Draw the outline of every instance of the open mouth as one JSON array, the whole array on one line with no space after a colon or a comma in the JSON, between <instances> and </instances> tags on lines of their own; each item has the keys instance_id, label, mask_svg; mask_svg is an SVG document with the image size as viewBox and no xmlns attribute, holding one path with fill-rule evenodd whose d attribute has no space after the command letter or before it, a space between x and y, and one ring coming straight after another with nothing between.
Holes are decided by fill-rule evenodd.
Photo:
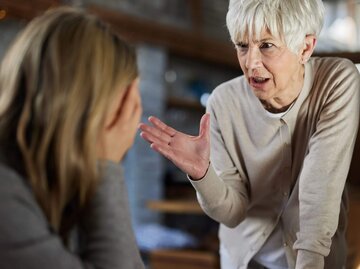
<instances>
[{"instance_id":1,"label":"open mouth","mask_svg":"<svg viewBox=\"0 0 360 269\"><path fill-rule=\"evenodd\" d=\"M250 84L253 86L260 86L264 85L268 80L269 82L269 78L259 77L251 77L250 80Z\"/></svg>"},{"instance_id":2,"label":"open mouth","mask_svg":"<svg viewBox=\"0 0 360 269\"><path fill-rule=\"evenodd\" d=\"M263 83L269 80L268 78L258 77L252 77L251 80L255 83Z\"/></svg>"}]
</instances>

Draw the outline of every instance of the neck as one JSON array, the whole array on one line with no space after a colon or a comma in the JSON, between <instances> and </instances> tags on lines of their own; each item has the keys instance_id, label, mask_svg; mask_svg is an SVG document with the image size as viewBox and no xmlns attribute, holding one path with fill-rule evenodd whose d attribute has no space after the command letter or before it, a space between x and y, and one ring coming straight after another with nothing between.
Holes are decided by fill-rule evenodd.
<instances>
[{"instance_id":1,"label":"neck","mask_svg":"<svg viewBox=\"0 0 360 269\"><path fill-rule=\"evenodd\" d=\"M279 106L273 105L268 102L261 100L260 100L264 108L271 113L281 113L287 111L292 104L296 99L294 99L293 102L289 103L290 104L283 106L285 105L281 105Z\"/></svg>"},{"instance_id":2,"label":"neck","mask_svg":"<svg viewBox=\"0 0 360 269\"><path fill-rule=\"evenodd\" d=\"M272 113L279 113L284 112L295 102L301 91L304 83L304 79L305 69L303 65L302 65L300 69L299 75L293 80L294 84L294 85L289 88L290 89L284 91L277 96L274 97L267 100L260 100L264 108L268 111Z\"/></svg>"}]
</instances>

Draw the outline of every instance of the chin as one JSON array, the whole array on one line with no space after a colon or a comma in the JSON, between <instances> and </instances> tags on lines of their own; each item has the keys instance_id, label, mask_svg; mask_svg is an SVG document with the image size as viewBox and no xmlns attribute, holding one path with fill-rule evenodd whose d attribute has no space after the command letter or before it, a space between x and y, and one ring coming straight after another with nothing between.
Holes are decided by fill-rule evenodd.
<instances>
[{"instance_id":1,"label":"chin","mask_svg":"<svg viewBox=\"0 0 360 269\"><path fill-rule=\"evenodd\" d=\"M261 100L264 101L270 100L272 95L271 94L270 92L263 89L259 90L260 89L253 89L253 91L256 97Z\"/></svg>"}]
</instances>

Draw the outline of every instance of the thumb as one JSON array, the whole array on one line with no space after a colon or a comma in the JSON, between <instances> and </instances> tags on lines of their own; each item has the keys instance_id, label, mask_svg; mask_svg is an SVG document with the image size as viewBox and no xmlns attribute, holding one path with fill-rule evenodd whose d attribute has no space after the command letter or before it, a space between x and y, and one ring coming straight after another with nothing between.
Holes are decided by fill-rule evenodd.
<instances>
[{"instance_id":1,"label":"thumb","mask_svg":"<svg viewBox=\"0 0 360 269\"><path fill-rule=\"evenodd\" d=\"M204 138L209 138L210 122L210 115L211 114L207 113L203 115L200 122L200 126L199 137Z\"/></svg>"}]
</instances>

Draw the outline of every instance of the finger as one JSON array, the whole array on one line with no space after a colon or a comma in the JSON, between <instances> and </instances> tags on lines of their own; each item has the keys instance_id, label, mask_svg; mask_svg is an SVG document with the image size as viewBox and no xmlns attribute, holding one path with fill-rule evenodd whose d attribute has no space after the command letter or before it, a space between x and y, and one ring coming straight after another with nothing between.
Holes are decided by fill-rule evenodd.
<instances>
[{"instance_id":1,"label":"finger","mask_svg":"<svg viewBox=\"0 0 360 269\"><path fill-rule=\"evenodd\" d=\"M139 125L140 129L144 132L149 133L153 136L157 138L160 142L161 141L166 144L169 144L171 140L171 136L161 130L156 127L150 126L142 123L142 124Z\"/></svg>"},{"instance_id":2,"label":"finger","mask_svg":"<svg viewBox=\"0 0 360 269\"><path fill-rule=\"evenodd\" d=\"M155 136L150 133L146 132L141 132L140 135L141 137L150 143L155 143L160 145L167 146L168 144L169 143L165 142L157 137Z\"/></svg>"},{"instance_id":3,"label":"finger","mask_svg":"<svg viewBox=\"0 0 360 269\"><path fill-rule=\"evenodd\" d=\"M147 125L141 122L141 123L138 124L138 128L143 131L145 130Z\"/></svg>"},{"instance_id":4,"label":"finger","mask_svg":"<svg viewBox=\"0 0 360 269\"><path fill-rule=\"evenodd\" d=\"M148 120L155 126L167 134L172 137L176 134L177 131L169 126L167 125L159 119L153 116L150 116Z\"/></svg>"},{"instance_id":5,"label":"finger","mask_svg":"<svg viewBox=\"0 0 360 269\"><path fill-rule=\"evenodd\" d=\"M141 132L140 134L140 138L141 137L146 141L151 144L153 143L152 138L151 140L151 136L150 138L147 133Z\"/></svg>"},{"instance_id":6,"label":"finger","mask_svg":"<svg viewBox=\"0 0 360 269\"><path fill-rule=\"evenodd\" d=\"M211 114L207 113L203 115L200 122L200 128L199 135L200 137L204 137L208 138L209 137L210 129L210 115Z\"/></svg>"}]
</instances>

